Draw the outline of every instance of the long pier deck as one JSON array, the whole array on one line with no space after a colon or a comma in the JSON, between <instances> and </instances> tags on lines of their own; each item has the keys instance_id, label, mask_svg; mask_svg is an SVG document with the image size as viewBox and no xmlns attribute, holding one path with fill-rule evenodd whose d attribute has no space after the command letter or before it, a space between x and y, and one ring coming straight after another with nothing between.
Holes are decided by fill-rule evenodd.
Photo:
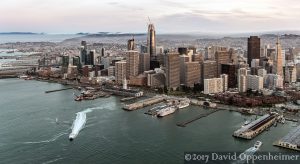
<instances>
[{"instance_id":1,"label":"long pier deck","mask_svg":"<svg viewBox=\"0 0 300 164\"><path fill-rule=\"evenodd\" d=\"M210 109L210 111L206 113L202 114L199 115L190 119L176 124L178 126L182 127L186 127L187 124L188 126L188 124L193 122L201 118L209 116L209 115L214 113L222 109Z\"/></svg>"},{"instance_id":2,"label":"long pier deck","mask_svg":"<svg viewBox=\"0 0 300 164\"><path fill-rule=\"evenodd\" d=\"M60 91L74 89L71 87L69 88L67 88L54 90L45 91L45 93L57 92Z\"/></svg>"}]
</instances>

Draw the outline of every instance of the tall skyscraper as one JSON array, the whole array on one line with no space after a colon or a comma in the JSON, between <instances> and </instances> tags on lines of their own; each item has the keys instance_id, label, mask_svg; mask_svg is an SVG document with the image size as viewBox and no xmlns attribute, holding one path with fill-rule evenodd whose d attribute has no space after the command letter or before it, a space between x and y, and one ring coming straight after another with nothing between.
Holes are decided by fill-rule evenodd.
<instances>
[{"instance_id":1,"label":"tall skyscraper","mask_svg":"<svg viewBox=\"0 0 300 164\"><path fill-rule=\"evenodd\" d=\"M216 51L215 56L215 57L217 64L217 76L219 77L221 74L222 69L221 68L221 64L228 64L230 61L230 56L228 51Z\"/></svg>"},{"instance_id":2,"label":"tall skyscraper","mask_svg":"<svg viewBox=\"0 0 300 164\"><path fill-rule=\"evenodd\" d=\"M150 57L151 59L155 58L156 54L156 37L154 24L150 23L148 26L147 42L147 51L150 55Z\"/></svg>"},{"instance_id":3,"label":"tall skyscraper","mask_svg":"<svg viewBox=\"0 0 300 164\"><path fill-rule=\"evenodd\" d=\"M251 65L252 58L253 59L260 59L260 38L257 36L250 36L250 38L248 38L248 52L247 50L248 56L247 56L248 58L247 63L248 63L250 67Z\"/></svg>"},{"instance_id":4,"label":"tall skyscraper","mask_svg":"<svg viewBox=\"0 0 300 164\"><path fill-rule=\"evenodd\" d=\"M248 70L245 68L241 68L239 69L238 70L238 91L241 92L246 92L247 88L247 80Z\"/></svg>"},{"instance_id":5,"label":"tall skyscraper","mask_svg":"<svg viewBox=\"0 0 300 164\"><path fill-rule=\"evenodd\" d=\"M116 82L120 84L122 84L123 80L126 78L126 65L127 65L126 61L119 61L115 63L115 74Z\"/></svg>"},{"instance_id":6,"label":"tall skyscraper","mask_svg":"<svg viewBox=\"0 0 300 164\"><path fill-rule=\"evenodd\" d=\"M190 87L194 87L194 84L198 84L200 81L200 64L197 62L188 62L184 63L184 85Z\"/></svg>"},{"instance_id":7,"label":"tall skyscraper","mask_svg":"<svg viewBox=\"0 0 300 164\"><path fill-rule=\"evenodd\" d=\"M166 84L168 88L172 88L175 89L180 86L180 61L179 54L177 53L167 53L165 57L166 73Z\"/></svg>"},{"instance_id":8,"label":"tall skyscraper","mask_svg":"<svg viewBox=\"0 0 300 164\"><path fill-rule=\"evenodd\" d=\"M222 65L221 69L222 67L221 71L222 69L221 73L223 74L227 74L228 76L228 87L231 88L236 88L237 86L237 77L236 72L237 66L234 64L222 64L221 67Z\"/></svg>"},{"instance_id":9,"label":"tall skyscraper","mask_svg":"<svg viewBox=\"0 0 300 164\"><path fill-rule=\"evenodd\" d=\"M87 56L87 45L86 41L81 41L81 45L80 54L81 62L84 66L85 64L85 63Z\"/></svg>"},{"instance_id":10,"label":"tall skyscraper","mask_svg":"<svg viewBox=\"0 0 300 164\"><path fill-rule=\"evenodd\" d=\"M282 54L281 43L280 45L279 37L277 37L276 48L275 55L275 59L273 69L273 73L276 74L281 75L279 76L284 77L283 74L283 69Z\"/></svg>"},{"instance_id":11,"label":"tall skyscraper","mask_svg":"<svg viewBox=\"0 0 300 164\"><path fill-rule=\"evenodd\" d=\"M133 38L128 40L127 48L128 52L130 50L134 50L135 48L135 42L134 37L131 37Z\"/></svg>"},{"instance_id":12,"label":"tall skyscraper","mask_svg":"<svg viewBox=\"0 0 300 164\"><path fill-rule=\"evenodd\" d=\"M208 60L206 61L204 61L202 65L203 66L202 71L202 78L201 78L202 80L207 79L215 78L219 77L217 75L217 65L216 61ZM202 83L203 85L203 82Z\"/></svg>"},{"instance_id":13,"label":"tall skyscraper","mask_svg":"<svg viewBox=\"0 0 300 164\"><path fill-rule=\"evenodd\" d=\"M138 51L135 51L131 50L126 52L126 57L127 69L126 67L127 72L126 74L127 78L130 78L132 76L137 76L139 73L139 55Z\"/></svg>"},{"instance_id":14,"label":"tall skyscraper","mask_svg":"<svg viewBox=\"0 0 300 164\"><path fill-rule=\"evenodd\" d=\"M138 72L143 73L145 71L151 70L150 69L150 55L147 53L140 53L139 57L140 69L139 67L140 71Z\"/></svg>"}]
</instances>

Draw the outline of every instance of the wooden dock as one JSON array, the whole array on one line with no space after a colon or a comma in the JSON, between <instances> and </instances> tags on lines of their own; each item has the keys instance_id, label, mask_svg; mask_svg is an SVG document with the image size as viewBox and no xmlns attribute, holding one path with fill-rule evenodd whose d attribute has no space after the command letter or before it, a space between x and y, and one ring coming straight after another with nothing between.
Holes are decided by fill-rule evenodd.
<instances>
[{"instance_id":1,"label":"wooden dock","mask_svg":"<svg viewBox=\"0 0 300 164\"><path fill-rule=\"evenodd\" d=\"M214 113L222 109L209 109L210 111L206 113L202 114L199 115L195 117L190 119L176 124L178 126L182 127L186 127L186 125L195 121L201 118L206 117L209 115Z\"/></svg>"},{"instance_id":2,"label":"wooden dock","mask_svg":"<svg viewBox=\"0 0 300 164\"><path fill-rule=\"evenodd\" d=\"M45 91L45 93L49 93L56 92L60 91L74 89L71 87L69 88L67 88L54 90Z\"/></svg>"}]
</instances>

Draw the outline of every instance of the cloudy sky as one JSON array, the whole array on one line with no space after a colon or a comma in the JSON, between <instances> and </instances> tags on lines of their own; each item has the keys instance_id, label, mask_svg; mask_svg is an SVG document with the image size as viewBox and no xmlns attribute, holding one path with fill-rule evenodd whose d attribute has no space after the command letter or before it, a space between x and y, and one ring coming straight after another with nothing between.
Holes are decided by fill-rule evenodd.
<instances>
[{"instance_id":1,"label":"cloudy sky","mask_svg":"<svg viewBox=\"0 0 300 164\"><path fill-rule=\"evenodd\" d=\"M158 33L208 32L217 33L254 32L281 30L298 30L300 26L300 2L296 0L1 0L0 5L0 32L19 31L24 31L54 33L101 32L99 31L120 32L145 32L148 20L148 15L155 26Z\"/></svg>"}]
</instances>

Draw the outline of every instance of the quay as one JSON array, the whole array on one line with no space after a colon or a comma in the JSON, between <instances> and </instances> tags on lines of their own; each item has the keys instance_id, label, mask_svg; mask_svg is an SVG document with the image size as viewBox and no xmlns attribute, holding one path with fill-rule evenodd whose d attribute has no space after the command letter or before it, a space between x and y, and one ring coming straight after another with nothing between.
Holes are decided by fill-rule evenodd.
<instances>
[{"instance_id":1,"label":"quay","mask_svg":"<svg viewBox=\"0 0 300 164\"><path fill-rule=\"evenodd\" d=\"M45 93L57 92L60 91L74 89L71 87L69 88L67 88L54 90L45 91Z\"/></svg>"},{"instance_id":2,"label":"quay","mask_svg":"<svg viewBox=\"0 0 300 164\"><path fill-rule=\"evenodd\" d=\"M209 101L201 101L193 99L192 98L190 102L192 105L201 106L215 108L217 107L217 104Z\"/></svg>"},{"instance_id":3,"label":"quay","mask_svg":"<svg viewBox=\"0 0 300 164\"><path fill-rule=\"evenodd\" d=\"M107 92L117 95L122 96L137 97L141 97L145 94L143 92L139 90L127 89L118 88L110 87L106 87L101 89L105 92Z\"/></svg>"},{"instance_id":4,"label":"quay","mask_svg":"<svg viewBox=\"0 0 300 164\"><path fill-rule=\"evenodd\" d=\"M130 104L127 104L123 106L123 109L130 111L136 110L144 107L159 103L165 101L165 98L162 96L156 96L143 100Z\"/></svg>"},{"instance_id":5,"label":"quay","mask_svg":"<svg viewBox=\"0 0 300 164\"><path fill-rule=\"evenodd\" d=\"M281 139L273 143L274 147L275 146L281 147L294 150L299 151L300 151L300 126L297 127L289 132L288 134Z\"/></svg>"},{"instance_id":6,"label":"quay","mask_svg":"<svg viewBox=\"0 0 300 164\"><path fill-rule=\"evenodd\" d=\"M121 102L123 102L136 99L138 97L127 97L120 99Z\"/></svg>"},{"instance_id":7,"label":"quay","mask_svg":"<svg viewBox=\"0 0 300 164\"><path fill-rule=\"evenodd\" d=\"M278 114L276 113L271 113L269 114L263 115L263 116L256 120L255 120L249 124L239 129L233 133L233 136L236 137L246 139L252 139L258 135L271 126L272 126L275 121L277 121Z\"/></svg>"},{"instance_id":8,"label":"quay","mask_svg":"<svg viewBox=\"0 0 300 164\"><path fill-rule=\"evenodd\" d=\"M222 109L210 109L210 111L206 113L202 114L199 115L195 117L188 120L184 121L180 123L178 123L175 125L182 127L186 127L186 125L195 121L201 118L209 116L209 115L214 113Z\"/></svg>"}]
</instances>

